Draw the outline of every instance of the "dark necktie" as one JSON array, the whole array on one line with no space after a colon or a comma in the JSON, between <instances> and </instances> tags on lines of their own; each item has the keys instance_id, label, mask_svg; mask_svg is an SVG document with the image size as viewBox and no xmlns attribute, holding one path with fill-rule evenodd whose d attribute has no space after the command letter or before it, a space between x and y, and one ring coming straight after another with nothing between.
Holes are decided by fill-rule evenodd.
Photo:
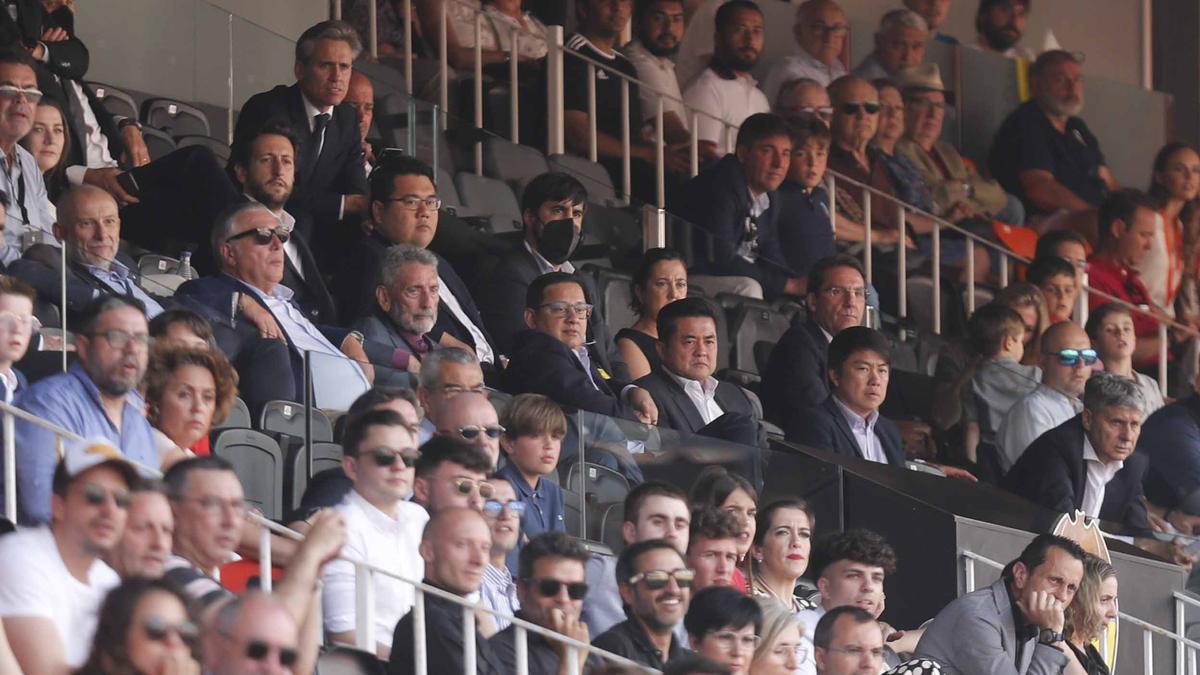
<instances>
[{"instance_id":1,"label":"dark necktie","mask_svg":"<svg viewBox=\"0 0 1200 675\"><path fill-rule=\"evenodd\" d=\"M315 151L313 159L314 163L319 159L323 147L324 133L327 126L331 118L330 113L321 113L314 116L314 125L311 139L315 147Z\"/></svg>"}]
</instances>

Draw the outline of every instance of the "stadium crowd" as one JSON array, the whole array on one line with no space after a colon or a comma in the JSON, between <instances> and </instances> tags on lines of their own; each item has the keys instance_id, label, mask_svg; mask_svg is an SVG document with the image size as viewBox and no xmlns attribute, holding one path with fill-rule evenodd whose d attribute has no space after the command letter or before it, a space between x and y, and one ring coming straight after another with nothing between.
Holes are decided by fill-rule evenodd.
<instances>
[{"instance_id":1,"label":"stadium crowd","mask_svg":"<svg viewBox=\"0 0 1200 675\"><path fill-rule=\"evenodd\" d=\"M314 24L295 41L295 80L253 95L239 110L227 167L199 144L151 159L141 121L111 114L87 80L88 50L76 34L73 2L18 0L0 13L0 208L0 395L3 401L84 439L66 440L29 418L15 421L17 520L0 539L0 673L169 675L312 672L322 652L359 642L359 560L397 575L373 577L373 648L359 654L393 675L412 673L419 652L432 673L461 673L470 648L479 673L514 674L522 657L533 675L625 672L607 654L668 673L761 675L907 672L1108 674L1093 641L1116 616L1117 571L1067 538L1039 533L991 586L959 597L921 626L894 627L884 620L887 581L903 563L887 540L906 533L828 529L799 495L759 500L777 440L903 470L915 459L950 480L987 481L1059 514L1080 511L1149 553L1188 568L1196 561L1183 538L1200 526L1200 401L1196 330L1200 325L1200 154L1173 142L1156 156L1146 191L1118 185L1083 117L1083 57L1058 49L1035 56L1019 46L1031 0L977 0L976 31L960 44L1027 63L1031 95L998 128L986 166L978 167L940 138L956 98L923 54L929 41L959 42L938 30L954 0L909 0L880 18L869 57L847 68L848 17L833 0L808 0L795 7L794 53L772 65L762 86L751 76L763 51L764 14L752 0L577 0L573 1L415 0L417 56L435 54L443 34L451 67L468 71L479 47L485 67L504 75L515 52L522 96L543 107L547 25L568 23L563 120L568 150L597 160L620 182L624 124L636 131L629 150L635 198L655 186L654 114L663 98L667 209L690 225L688 249L650 248L628 262L634 322L610 324L595 275L576 267L593 201L578 176L552 170L521 185L516 236L488 238L487 256L463 256L480 234L445 207L434 168L409 154L374 144L372 82L358 69L368 0L347 3L346 18ZM932 377L893 369L901 349L875 321L881 302L855 252L872 245L878 279L903 250L929 269L937 223L928 213L990 240L993 222L1027 228L1040 238L1022 280L998 289L1000 258L976 240L944 232L939 255L951 281L993 286L996 296L946 337ZM270 537L274 583L234 581L232 570L259 557L264 543L245 465L219 451L222 424L239 405L256 420L277 401L304 401L337 412L338 466L316 473L279 520L304 538ZM761 382L724 376L720 354L731 349L718 293L794 308L794 323L764 354ZM611 549L568 534L570 477L584 436L590 466L629 487L615 506ZM680 446L718 443L737 452L685 485L647 478L650 426ZM402 2L377 0L381 60L404 55ZM862 189L839 185L833 210L824 177L829 169L899 199L921 212L866 207ZM142 273L138 257L181 253L177 289ZM467 636L460 603L426 592L420 614L413 584L420 581L479 608ZM1171 397L1151 377L1161 350L1170 353ZM513 624L515 618L596 648L581 650ZM65 320L71 336L41 330L49 307ZM619 73L636 79L623 121ZM1086 283L1124 303L1089 294L1085 322L1078 297ZM585 59L605 64L589 98ZM702 168L689 172L694 137Z\"/></svg>"}]
</instances>

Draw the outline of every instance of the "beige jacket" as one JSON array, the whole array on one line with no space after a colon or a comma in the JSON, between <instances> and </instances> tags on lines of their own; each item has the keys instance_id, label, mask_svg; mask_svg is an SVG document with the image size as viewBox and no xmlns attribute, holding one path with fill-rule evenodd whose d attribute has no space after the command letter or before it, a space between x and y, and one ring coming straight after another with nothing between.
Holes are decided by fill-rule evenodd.
<instances>
[{"instance_id":1,"label":"beige jacket","mask_svg":"<svg viewBox=\"0 0 1200 675\"><path fill-rule=\"evenodd\" d=\"M935 142L933 150L949 170L951 178L946 180L935 162L915 141L905 138L897 142L896 151L909 158L918 169L922 177L931 190L938 215L942 215L957 203L967 201L978 211L994 216L1006 206L1007 194L997 181L983 178L973 169L967 166L958 152L951 144L941 141Z\"/></svg>"}]
</instances>

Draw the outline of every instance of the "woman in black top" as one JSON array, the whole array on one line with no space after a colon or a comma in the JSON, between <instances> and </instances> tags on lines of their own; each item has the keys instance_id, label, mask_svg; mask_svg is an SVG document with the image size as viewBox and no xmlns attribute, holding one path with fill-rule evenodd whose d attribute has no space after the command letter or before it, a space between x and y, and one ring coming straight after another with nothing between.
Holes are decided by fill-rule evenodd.
<instances>
[{"instance_id":1,"label":"woman in black top","mask_svg":"<svg viewBox=\"0 0 1200 675\"><path fill-rule=\"evenodd\" d=\"M660 364L656 345L658 334L656 322L659 310L668 303L687 297L688 285L687 269L684 260L678 252L664 248L656 248L646 251L631 281L631 307L639 318L632 327L622 329L616 334L615 339L620 355L627 365L634 380L648 374Z\"/></svg>"},{"instance_id":2,"label":"woman in black top","mask_svg":"<svg viewBox=\"0 0 1200 675\"><path fill-rule=\"evenodd\" d=\"M1110 671L1100 652L1092 643L1106 626L1117 620L1117 605L1118 583L1115 569L1109 563L1089 555L1085 562L1083 578L1072 602L1066 609L1064 633L1066 638L1065 645L1069 650L1067 667L1063 671L1065 675L1110 675Z\"/></svg>"}]
</instances>

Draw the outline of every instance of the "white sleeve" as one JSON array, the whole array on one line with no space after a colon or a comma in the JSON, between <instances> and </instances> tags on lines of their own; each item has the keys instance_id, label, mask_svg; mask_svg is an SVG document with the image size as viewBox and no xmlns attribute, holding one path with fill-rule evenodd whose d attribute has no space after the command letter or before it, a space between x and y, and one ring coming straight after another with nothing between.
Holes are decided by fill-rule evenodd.
<instances>
[{"instance_id":1,"label":"white sleeve","mask_svg":"<svg viewBox=\"0 0 1200 675\"><path fill-rule=\"evenodd\" d=\"M35 560L26 547L5 546L0 548L0 618L17 617L41 617L53 620L57 619L51 596L54 593L50 590L58 586L45 574L46 566L43 562Z\"/></svg>"},{"instance_id":2,"label":"white sleeve","mask_svg":"<svg viewBox=\"0 0 1200 675\"><path fill-rule=\"evenodd\" d=\"M724 128L720 99L715 89L701 81L695 81L684 93L684 101L687 106L698 111L695 135L699 140L715 142L719 146L723 146Z\"/></svg>"},{"instance_id":3,"label":"white sleeve","mask_svg":"<svg viewBox=\"0 0 1200 675\"><path fill-rule=\"evenodd\" d=\"M321 576L322 586L322 607L325 631L336 633L351 631L356 628L356 572L353 564L341 558L336 558L325 565ZM362 560L366 557L358 538L355 533L347 532L347 537L342 549L342 555L347 555Z\"/></svg>"}]
</instances>

